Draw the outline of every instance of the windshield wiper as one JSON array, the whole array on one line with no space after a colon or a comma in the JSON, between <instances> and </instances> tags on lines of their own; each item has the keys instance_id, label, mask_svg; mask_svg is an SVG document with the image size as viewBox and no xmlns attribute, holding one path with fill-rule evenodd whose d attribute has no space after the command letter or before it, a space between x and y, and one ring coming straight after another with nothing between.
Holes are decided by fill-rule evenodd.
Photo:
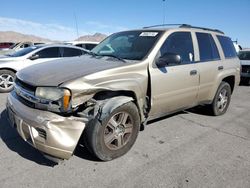
<instances>
[{"instance_id":1,"label":"windshield wiper","mask_svg":"<svg viewBox=\"0 0 250 188\"><path fill-rule=\"evenodd\" d=\"M95 54L99 56L104 56L111 57L115 58L125 63L127 62L122 58L118 56L111 54Z\"/></svg>"}]
</instances>

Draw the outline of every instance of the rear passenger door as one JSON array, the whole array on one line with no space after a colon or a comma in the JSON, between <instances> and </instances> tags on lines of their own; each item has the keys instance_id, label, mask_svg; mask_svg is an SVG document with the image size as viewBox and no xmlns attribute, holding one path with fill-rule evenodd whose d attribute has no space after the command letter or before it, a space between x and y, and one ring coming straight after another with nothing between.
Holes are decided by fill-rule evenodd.
<instances>
[{"instance_id":1,"label":"rear passenger door","mask_svg":"<svg viewBox=\"0 0 250 188\"><path fill-rule=\"evenodd\" d=\"M189 107L196 104L198 91L199 81L199 77L196 65L194 61L194 48L193 43L192 36L190 32L174 32L168 36L159 51L155 60L155 61L164 54L169 53L174 53L180 55L182 60L181 64L170 64L165 67L159 68L154 62L149 69L150 73L151 85L151 93L152 97L151 101L152 107L150 112L150 116L154 117L161 116L170 112L173 112L179 109Z\"/></svg>"},{"instance_id":2,"label":"rear passenger door","mask_svg":"<svg viewBox=\"0 0 250 188\"><path fill-rule=\"evenodd\" d=\"M209 33L200 32L196 32L195 34L197 41L199 52L199 60L197 61L198 71L199 69L200 83L198 97L198 101L201 102L205 102L209 100L210 93L212 90L212 88L216 82L218 73L223 66L221 63L221 57L220 57L218 49L214 39L215 36L213 36Z\"/></svg>"}]
</instances>

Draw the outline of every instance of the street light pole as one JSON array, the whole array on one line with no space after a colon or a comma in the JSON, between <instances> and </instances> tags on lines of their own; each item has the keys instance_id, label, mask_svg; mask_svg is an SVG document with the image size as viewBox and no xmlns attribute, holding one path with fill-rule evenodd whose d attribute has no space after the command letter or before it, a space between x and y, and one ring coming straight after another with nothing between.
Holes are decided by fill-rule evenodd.
<instances>
[{"instance_id":1,"label":"street light pole","mask_svg":"<svg viewBox=\"0 0 250 188\"><path fill-rule=\"evenodd\" d=\"M166 18L166 0L162 0L163 2L163 26L165 24Z\"/></svg>"}]
</instances>

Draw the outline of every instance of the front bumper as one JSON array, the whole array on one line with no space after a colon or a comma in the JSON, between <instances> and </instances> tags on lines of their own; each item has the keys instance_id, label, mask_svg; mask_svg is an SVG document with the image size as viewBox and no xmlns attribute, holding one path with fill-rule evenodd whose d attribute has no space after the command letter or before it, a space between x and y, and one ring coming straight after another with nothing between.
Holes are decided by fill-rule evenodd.
<instances>
[{"instance_id":1,"label":"front bumper","mask_svg":"<svg viewBox=\"0 0 250 188\"><path fill-rule=\"evenodd\" d=\"M72 156L80 138L85 127L86 122L83 118L69 117L64 117L51 112L39 110L28 107L20 102L17 98L15 93L13 92L8 95L7 103L6 106L10 123L16 128L18 132L21 137L35 148L44 153L51 156L62 159L68 159Z\"/></svg>"}]
</instances>

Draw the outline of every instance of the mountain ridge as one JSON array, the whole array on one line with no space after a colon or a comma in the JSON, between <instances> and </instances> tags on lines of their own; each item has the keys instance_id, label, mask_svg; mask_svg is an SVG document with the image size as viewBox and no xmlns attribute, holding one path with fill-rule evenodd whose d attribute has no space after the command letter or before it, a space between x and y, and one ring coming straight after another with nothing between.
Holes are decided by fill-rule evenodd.
<instances>
[{"instance_id":1,"label":"mountain ridge","mask_svg":"<svg viewBox=\"0 0 250 188\"><path fill-rule=\"evenodd\" d=\"M18 32L12 31L0 31L0 42L28 42L26 41L33 42L63 42L61 41L49 39L34 35L30 34L23 34ZM107 37L107 35L100 33L96 33L92 35L85 35L78 37L80 38L74 39L77 41L88 41L99 42L103 40L103 39Z\"/></svg>"}]
</instances>

